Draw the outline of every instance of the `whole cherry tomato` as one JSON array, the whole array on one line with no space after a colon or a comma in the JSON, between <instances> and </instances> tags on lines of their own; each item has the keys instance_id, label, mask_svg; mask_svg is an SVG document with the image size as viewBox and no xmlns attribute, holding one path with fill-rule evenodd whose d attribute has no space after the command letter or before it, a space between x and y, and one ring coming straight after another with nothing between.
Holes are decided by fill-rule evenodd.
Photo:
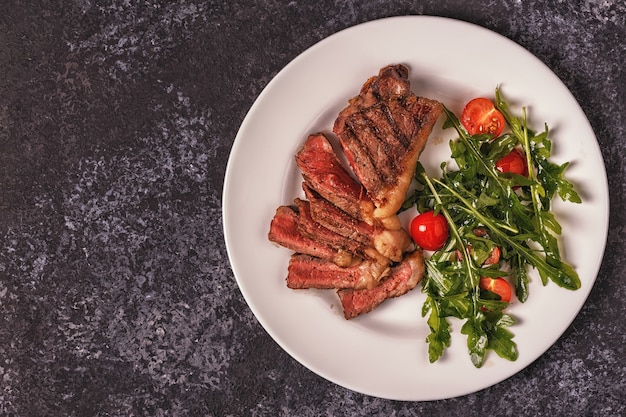
<instances>
[{"instance_id":1,"label":"whole cherry tomato","mask_svg":"<svg viewBox=\"0 0 626 417\"><path fill-rule=\"evenodd\" d=\"M410 233L413 241L423 249L434 251L442 248L448 239L449 235L449 229L447 221L441 213L435 215L433 211L427 211L416 216L412 221L410 227Z\"/></svg>"},{"instance_id":2,"label":"whole cherry tomato","mask_svg":"<svg viewBox=\"0 0 626 417\"><path fill-rule=\"evenodd\" d=\"M505 128L505 121L504 117L500 111L496 109L492 101L486 98L476 98L469 101L464 108L461 117L462 124L470 135L481 134L491 134L495 137L499 136Z\"/></svg>"},{"instance_id":3,"label":"whole cherry tomato","mask_svg":"<svg viewBox=\"0 0 626 417\"><path fill-rule=\"evenodd\" d=\"M528 177L528 168L525 156L521 152L514 148L511 152L500 159L496 162L495 166L498 171L504 173L512 173Z\"/></svg>"}]
</instances>

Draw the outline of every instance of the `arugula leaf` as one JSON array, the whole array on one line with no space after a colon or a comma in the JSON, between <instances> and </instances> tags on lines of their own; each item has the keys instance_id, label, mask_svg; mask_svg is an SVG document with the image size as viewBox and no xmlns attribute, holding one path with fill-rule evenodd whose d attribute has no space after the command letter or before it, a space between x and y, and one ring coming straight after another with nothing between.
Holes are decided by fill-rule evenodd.
<instances>
[{"instance_id":1,"label":"arugula leaf","mask_svg":"<svg viewBox=\"0 0 626 417\"><path fill-rule=\"evenodd\" d=\"M510 127L514 135L519 139L527 137L529 142L524 141L519 143L523 144L528 158L532 159L528 166L536 166L538 170L537 176L546 192L546 199L549 201L556 191L563 201L569 201L573 203L581 203L582 200L574 188L573 184L568 181L564 178L564 173L570 162L559 165L550 162L552 143L549 137L548 125L544 125L544 132L536 136L526 125L525 108L524 111L523 122L511 114L507 103L503 99L499 88L496 88L496 107L503 115L507 123Z\"/></svg>"},{"instance_id":2,"label":"arugula leaf","mask_svg":"<svg viewBox=\"0 0 626 417\"><path fill-rule=\"evenodd\" d=\"M478 314L477 316L467 320L461 328L461 333L467 335L467 343L468 349L472 363L477 367L481 367L484 363L485 358L489 343L489 338L483 326L484 316L483 314Z\"/></svg>"},{"instance_id":3,"label":"arugula leaf","mask_svg":"<svg viewBox=\"0 0 626 417\"><path fill-rule=\"evenodd\" d=\"M424 316L430 312L427 322L432 332L426 338L428 345L429 361L432 363L438 360L443 354L445 348L449 347L451 338L450 334L449 325L445 317L441 317L439 313L438 304L433 299L429 297L424 305L423 316Z\"/></svg>"},{"instance_id":4,"label":"arugula leaf","mask_svg":"<svg viewBox=\"0 0 626 417\"><path fill-rule=\"evenodd\" d=\"M578 289L581 285L580 280L574 269L570 266L553 257L549 258L549 262L542 258L534 251L512 238L495 222L476 209L470 201L459 194L454 190L439 180L432 180L448 190L451 194L456 196L462 205L460 208L477 219L495 235L525 258L526 261L537 269L545 285L549 278L560 286L570 289Z\"/></svg>"},{"instance_id":5,"label":"arugula leaf","mask_svg":"<svg viewBox=\"0 0 626 417\"><path fill-rule=\"evenodd\" d=\"M515 289L516 296L519 301L523 303L527 301L528 296L528 292L529 280L528 274L522 255L515 253L511 260L511 267L513 272L512 276Z\"/></svg>"},{"instance_id":6,"label":"arugula leaf","mask_svg":"<svg viewBox=\"0 0 626 417\"><path fill-rule=\"evenodd\" d=\"M511 361L515 361L518 357L518 352L516 343L513 340L513 333L506 328L514 324L514 319L508 315L498 313L493 315L487 320L485 320L489 342L488 344L488 348L493 350L498 356Z\"/></svg>"},{"instance_id":7,"label":"arugula leaf","mask_svg":"<svg viewBox=\"0 0 626 417\"><path fill-rule=\"evenodd\" d=\"M429 334L426 339L429 345L429 360L433 362L439 359L450 344L450 325L447 318L456 318L464 321L460 332L467 336L467 345L472 363L477 367L483 366L487 353L491 350L501 357L510 360L517 360L518 353L513 334L509 329L516 320L503 312L509 305L491 292L480 290L481 277L510 277L518 300L523 303L529 296L529 268L535 268L544 286L551 281L564 288L574 290L580 288L581 282L574 268L561 258L558 241L563 229L549 207L555 194L565 201L576 203L582 202L573 184L566 180L564 174L569 163L558 165L550 161L552 146L547 125L539 134L528 127L525 108L521 117L514 116L496 87L496 106L503 114L511 131L493 139L490 135L469 135L452 111L444 107L446 118L443 128L454 128L458 134L458 139L450 141L450 152L458 168L450 170L445 162L441 164L441 178L430 178L419 162L414 173L418 188L404 203L402 210L415 206L419 212L434 210L446 216L451 235L447 245L432 254L426 261L426 274L421 288L427 297L421 312L423 316L428 315ZM522 147L529 167L529 176L498 172L495 168L496 162L516 147ZM494 265L484 265L496 247L501 251L500 262Z\"/></svg>"}]
</instances>

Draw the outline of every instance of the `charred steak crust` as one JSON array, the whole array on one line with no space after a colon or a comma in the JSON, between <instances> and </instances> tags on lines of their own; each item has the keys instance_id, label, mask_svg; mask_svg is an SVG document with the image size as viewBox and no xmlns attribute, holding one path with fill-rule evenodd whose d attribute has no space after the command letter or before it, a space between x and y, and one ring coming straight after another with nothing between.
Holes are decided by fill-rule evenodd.
<instances>
[{"instance_id":1,"label":"charred steak crust","mask_svg":"<svg viewBox=\"0 0 626 417\"><path fill-rule=\"evenodd\" d=\"M443 106L437 101L417 96L411 91L407 67L403 65L390 65L381 69L378 75L369 79L363 86L359 95L349 100L348 106L340 112L333 126L333 131L337 136L355 174L376 206L374 217L385 218L396 213L404 200L413 175L415 165L437 120L443 111Z\"/></svg>"}]
</instances>

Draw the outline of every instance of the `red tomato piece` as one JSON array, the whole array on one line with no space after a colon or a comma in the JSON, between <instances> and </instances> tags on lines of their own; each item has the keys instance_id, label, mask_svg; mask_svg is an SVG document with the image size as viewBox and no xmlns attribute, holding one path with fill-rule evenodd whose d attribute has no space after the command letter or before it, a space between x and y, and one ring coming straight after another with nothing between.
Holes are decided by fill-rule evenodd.
<instances>
[{"instance_id":1,"label":"red tomato piece","mask_svg":"<svg viewBox=\"0 0 626 417\"><path fill-rule=\"evenodd\" d=\"M416 216L412 221L410 227L410 233L414 242L424 249L434 251L442 248L448 239L449 235L449 229L447 221L443 215L441 214L434 215L434 211L427 211Z\"/></svg>"},{"instance_id":2,"label":"red tomato piece","mask_svg":"<svg viewBox=\"0 0 626 417\"><path fill-rule=\"evenodd\" d=\"M504 117L500 111L496 109L492 101L486 98L476 98L469 101L464 108L461 117L462 124L470 135L481 134L491 134L495 137L499 136L505 128L505 121Z\"/></svg>"},{"instance_id":3,"label":"red tomato piece","mask_svg":"<svg viewBox=\"0 0 626 417\"><path fill-rule=\"evenodd\" d=\"M479 285L481 289L492 292L499 296L501 301L510 302L512 293L511 287L505 279L501 278L491 278L487 277L485 278L481 278Z\"/></svg>"},{"instance_id":4,"label":"red tomato piece","mask_svg":"<svg viewBox=\"0 0 626 417\"><path fill-rule=\"evenodd\" d=\"M492 251L489 257L490 258L487 258L483 264L484 265L493 265L498 264L500 260L501 252L500 248L497 246L495 246Z\"/></svg>"},{"instance_id":5,"label":"red tomato piece","mask_svg":"<svg viewBox=\"0 0 626 417\"><path fill-rule=\"evenodd\" d=\"M499 172L506 173L512 173L528 177L528 169L527 162L525 156L521 152L514 148L511 152L500 159L496 162L495 167Z\"/></svg>"}]
</instances>

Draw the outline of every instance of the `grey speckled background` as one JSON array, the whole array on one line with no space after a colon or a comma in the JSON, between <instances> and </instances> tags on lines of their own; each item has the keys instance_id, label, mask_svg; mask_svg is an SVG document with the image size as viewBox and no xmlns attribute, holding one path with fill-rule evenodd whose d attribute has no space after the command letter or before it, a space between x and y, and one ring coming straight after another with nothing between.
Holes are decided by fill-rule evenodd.
<instances>
[{"instance_id":1,"label":"grey speckled background","mask_svg":"<svg viewBox=\"0 0 626 417\"><path fill-rule=\"evenodd\" d=\"M76 0L59 2L10 1L0 4L0 416L320 416L353 415L426 416L443 415L626 416L624 249L626 226L623 210L626 179L626 70L626 4L615 0L557 1L468 1L460 0L408 1L157 1L145 2ZM282 351L257 322L239 292L226 256L221 219L221 194L228 155L240 123L262 89L281 68L309 46L342 29L377 18L406 14L425 14L451 17L479 24L520 43L547 64L568 86L588 116L602 148L611 191L611 219L606 255L590 298L570 328L546 354L520 373L491 388L464 397L429 403L404 403L369 397L341 388L313 374Z\"/></svg>"}]
</instances>

